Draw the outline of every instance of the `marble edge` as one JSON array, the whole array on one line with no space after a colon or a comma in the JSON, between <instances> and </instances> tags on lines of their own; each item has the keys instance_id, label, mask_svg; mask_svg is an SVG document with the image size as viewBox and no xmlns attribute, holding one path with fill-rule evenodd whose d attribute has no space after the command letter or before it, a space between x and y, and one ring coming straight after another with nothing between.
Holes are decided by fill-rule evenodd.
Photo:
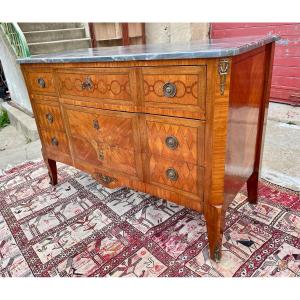
<instances>
[{"instance_id":1,"label":"marble edge","mask_svg":"<svg viewBox=\"0 0 300 300\"><path fill-rule=\"evenodd\" d=\"M54 56L52 58L50 53L48 57L34 57L20 58L16 60L18 64L56 63L89 62L102 62L125 61L145 61L158 60L165 59L163 60L182 59L209 58L228 57L239 55L265 45L269 43L277 41L281 39L279 35L271 35L267 36L264 36L259 40L244 44L240 46L233 47L229 47L224 49L209 49L185 51L170 52L152 53L145 53L119 54L95 56L89 56L81 57L75 56L64 57ZM62 55L65 52L61 52ZM56 55L60 53L55 53Z\"/></svg>"}]
</instances>

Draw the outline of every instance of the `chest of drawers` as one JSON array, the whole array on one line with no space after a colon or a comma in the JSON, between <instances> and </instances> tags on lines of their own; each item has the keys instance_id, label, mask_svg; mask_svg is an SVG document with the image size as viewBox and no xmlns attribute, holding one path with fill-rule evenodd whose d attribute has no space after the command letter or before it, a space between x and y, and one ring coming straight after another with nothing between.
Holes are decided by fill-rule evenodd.
<instances>
[{"instance_id":1,"label":"chest of drawers","mask_svg":"<svg viewBox=\"0 0 300 300\"><path fill-rule=\"evenodd\" d=\"M265 118L267 112L275 36L263 38L254 38L196 43L175 48L163 46L132 46L121 48L91 50L21 59L23 72L30 96L42 143L42 152L53 185L57 184L56 160L71 165L90 174L100 183L109 188L125 186L157 196L204 213L206 219L211 259L219 260L221 255L221 244L226 209L242 186L247 182L249 202L257 202L257 187L262 149Z\"/></svg>"}]
</instances>

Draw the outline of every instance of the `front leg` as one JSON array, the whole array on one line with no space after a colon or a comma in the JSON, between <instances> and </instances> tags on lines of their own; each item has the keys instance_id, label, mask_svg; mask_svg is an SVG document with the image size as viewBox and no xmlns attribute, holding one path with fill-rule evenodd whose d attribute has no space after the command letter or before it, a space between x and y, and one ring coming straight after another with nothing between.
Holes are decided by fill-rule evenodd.
<instances>
[{"instance_id":1,"label":"front leg","mask_svg":"<svg viewBox=\"0 0 300 300\"><path fill-rule=\"evenodd\" d=\"M42 152L43 158L48 170L48 172L50 179L50 184L54 186L57 184L57 168L56 161L48 158L45 152L42 147Z\"/></svg>"},{"instance_id":2,"label":"front leg","mask_svg":"<svg viewBox=\"0 0 300 300\"><path fill-rule=\"evenodd\" d=\"M222 206L218 205L219 206L206 205L204 212L207 228L208 238L210 253L210 258L215 261L219 262L221 258L222 238L223 234L222 223Z\"/></svg>"},{"instance_id":3,"label":"front leg","mask_svg":"<svg viewBox=\"0 0 300 300\"><path fill-rule=\"evenodd\" d=\"M249 203L253 204L257 204L258 198L258 182L259 176L257 171L254 171L247 181L247 185L248 199Z\"/></svg>"}]
</instances>

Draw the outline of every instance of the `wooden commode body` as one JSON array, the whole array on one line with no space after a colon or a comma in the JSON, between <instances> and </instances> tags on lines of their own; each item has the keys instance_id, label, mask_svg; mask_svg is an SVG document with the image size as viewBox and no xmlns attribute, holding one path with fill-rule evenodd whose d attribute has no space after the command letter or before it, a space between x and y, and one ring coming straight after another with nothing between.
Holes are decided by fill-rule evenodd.
<instances>
[{"instance_id":1,"label":"wooden commode body","mask_svg":"<svg viewBox=\"0 0 300 300\"><path fill-rule=\"evenodd\" d=\"M257 187L270 85L273 55L276 36L262 38L205 42L180 48L154 49L144 45L74 52L70 54L38 56L20 60L42 143L43 156L53 185L57 183L56 161L71 165L90 174L100 183L109 188L125 186L174 202L204 213L206 219L211 257L216 260L220 259L222 234L224 230L224 217L226 209L243 185L247 182L249 202L257 202Z\"/></svg>"}]
</instances>

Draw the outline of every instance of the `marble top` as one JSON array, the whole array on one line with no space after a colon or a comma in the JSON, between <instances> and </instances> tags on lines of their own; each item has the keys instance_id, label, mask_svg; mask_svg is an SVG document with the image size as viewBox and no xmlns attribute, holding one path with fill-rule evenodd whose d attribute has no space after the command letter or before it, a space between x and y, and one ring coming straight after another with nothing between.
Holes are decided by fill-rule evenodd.
<instances>
[{"instance_id":1,"label":"marble top","mask_svg":"<svg viewBox=\"0 0 300 300\"><path fill-rule=\"evenodd\" d=\"M30 63L58 63L81 62L98 62L144 60L179 59L206 58L228 57L238 55L249 51L280 39L278 35L268 35L266 36L255 36L215 39L211 39L204 41L194 41L187 43L157 44L136 45L112 47L92 48L82 49L56 53L52 53L44 55L36 55L26 58L16 59L19 64Z\"/></svg>"}]
</instances>

